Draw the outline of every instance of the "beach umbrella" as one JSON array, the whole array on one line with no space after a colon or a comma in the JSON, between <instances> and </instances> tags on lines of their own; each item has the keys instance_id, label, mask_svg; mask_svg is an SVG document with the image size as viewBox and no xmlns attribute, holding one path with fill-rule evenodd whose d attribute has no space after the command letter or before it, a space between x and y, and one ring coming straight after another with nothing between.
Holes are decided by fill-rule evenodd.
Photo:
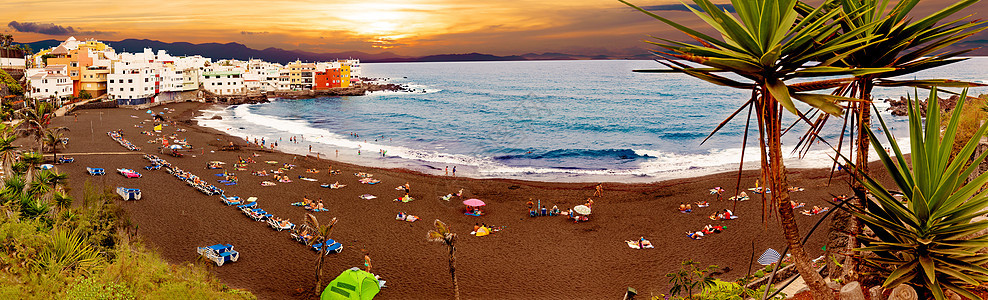
<instances>
[{"instance_id":1,"label":"beach umbrella","mask_svg":"<svg viewBox=\"0 0 988 300\"><path fill-rule=\"evenodd\" d=\"M175 144L170 146L169 145L169 149L181 149L183 148L182 145Z\"/></svg>"},{"instance_id":2,"label":"beach umbrella","mask_svg":"<svg viewBox=\"0 0 988 300\"><path fill-rule=\"evenodd\" d=\"M716 187L709 190L711 195L718 194L720 194L724 192L724 189L720 187Z\"/></svg>"},{"instance_id":3,"label":"beach umbrella","mask_svg":"<svg viewBox=\"0 0 988 300\"><path fill-rule=\"evenodd\" d=\"M762 265L768 265L779 262L781 255L775 250L769 247L756 261Z\"/></svg>"},{"instance_id":4,"label":"beach umbrella","mask_svg":"<svg viewBox=\"0 0 988 300\"><path fill-rule=\"evenodd\" d=\"M468 199L463 201L463 204L467 206L484 206L486 205L482 200L478 199Z\"/></svg>"},{"instance_id":5,"label":"beach umbrella","mask_svg":"<svg viewBox=\"0 0 988 300\"><path fill-rule=\"evenodd\" d=\"M591 208L587 206L583 205L578 205L577 207L576 205L573 209L575 212L583 215L587 215L591 214Z\"/></svg>"},{"instance_id":6,"label":"beach umbrella","mask_svg":"<svg viewBox=\"0 0 988 300\"><path fill-rule=\"evenodd\" d=\"M43 164L38 166L39 169L44 170L52 169L54 166L51 164Z\"/></svg>"}]
</instances>

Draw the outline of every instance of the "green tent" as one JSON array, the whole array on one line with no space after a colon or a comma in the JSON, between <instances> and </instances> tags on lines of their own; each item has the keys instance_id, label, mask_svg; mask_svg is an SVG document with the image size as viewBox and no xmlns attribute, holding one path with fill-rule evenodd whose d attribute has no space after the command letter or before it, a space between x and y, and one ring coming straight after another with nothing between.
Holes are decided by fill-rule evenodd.
<instances>
[{"instance_id":1,"label":"green tent","mask_svg":"<svg viewBox=\"0 0 988 300\"><path fill-rule=\"evenodd\" d=\"M352 268L345 271L330 283L325 289L321 295L320 300L371 300L380 291L379 282L371 273L356 268Z\"/></svg>"}]
</instances>

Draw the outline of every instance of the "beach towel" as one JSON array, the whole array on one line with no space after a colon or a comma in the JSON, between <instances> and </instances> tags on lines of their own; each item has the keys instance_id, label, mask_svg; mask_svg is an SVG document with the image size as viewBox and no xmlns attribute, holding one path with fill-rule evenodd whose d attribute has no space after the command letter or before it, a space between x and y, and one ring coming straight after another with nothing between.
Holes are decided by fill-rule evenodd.
<instances>
[{"instance_id":1,"label":"beach towel","mask_svg":"<svg viewBox=\"0 0 988 300\"><path fill-rule=\"evenodd\" d=\"M394 199L395 202L400 201L404 203L410 202L414 200L415 199L409 196L410 195L406 195L402 197L397 199Z\"/></svg>"},{"instance_id":2,"label":"beach towel","mask_svg":"<svg viewBox=\"0 0 988 300\"><path fill-rule=\"evenodd\" d=\"M641 246L639 246L638 241L632 241L628 240L626 242L629 247L633 249L641 249L646 248L644 249L653 248L655 247L647 240L644 240Z\"/></svg>"},{"instance_id":3,"label":"beach towel","mask_svg":"<svg viewBox=\"0 0 988 300\"><path fill-rule=\"evenodd\" d=\"M696 203L696 206L699 208L704 208L709 206L709 203Z\"/></svg>"},{"instance_id":4,"label":"beach towel","mask_svg":"<svg viewBox=\"0 0 988 300\"><path fill-rule=\"evenodd\" d=\"M446 201L450 201L450 200L453 196L453 194L447 194L449 195L441 196L440 195L440 199Z\"/></svg>"},{"instance_id":5,"label":"beach towel","mask_svg":"<svg viewBox=\"0 0 988 300\"><path fill-rule=\"evenodd\" d=\"M376 196L369 194L364 194L360 196L359 197L359 198L367 200L378 198Z\"/></svg>"},{"instance_id":6,"label":"beach towel","mask_svg":"<svg viewBox=\"0 0 988 300\"><path fill-rule=\"evenodd\" d=\"M309 181L317 181L317 180L313 178L309 178L301 176L299 176L299 179Z\"/></svg>"},{"instance_id":7,"label":"beach towel","mask_svg":"<svg viewBox=\"0 0 988 300\"><path fill-rule=\"evenodd\" d=\"M262 186L275 186L276 184L276 183L269 181L263 181L259 184Z\"/></svg>"}]
</instances>

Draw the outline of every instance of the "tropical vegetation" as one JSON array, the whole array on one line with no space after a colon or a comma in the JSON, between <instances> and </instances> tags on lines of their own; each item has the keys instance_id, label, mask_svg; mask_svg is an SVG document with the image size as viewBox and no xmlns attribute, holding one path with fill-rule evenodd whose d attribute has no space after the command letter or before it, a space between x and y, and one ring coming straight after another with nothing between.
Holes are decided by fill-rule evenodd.
<instances>
[{"instance_id":1,"label":"tropical vegetation","mask_svg":"<svg viewBox=\"0 0 988 300\"><path fill-rule=\"evenodd\" d=\"M15 127L2 126L0 130L0 153L5 171L0 187L0 299L127 299L144 298L254 299L253 295L245 291L232 289L220 283L202 265L190 264L186 266L170 265L156 254L143 246L127 229L131 227L122 209L114 204L115 195L107 188L99 188L86 181L82 204L73 206L74 200L64 191L68 176L54 169L35 171L44 158L39 154L27 152L18 158L16 154L17 147L12 144Z\"/></svg>"},{"instance_id":2,"label":"tropical vegetation","mask_svg":"<svg viewBox=\"0 0 988 300\"><path fill-rule=\"evenodd\" d=\"M325 242L330 239L331 233L337 222L337 218L331 219L328 224L322 225L314 215L310 214L306 214L306 226L312 229L312 238L308 240L307 245L311 246L316 243L320 243L325 246L319 248L320 250L316 252L315 274L316 284L313 292L318 295L323 290L322 281L323 277L322 274L324 258L328 255L329 249L328 245L325 245Z\"/></svg>"},{"instance_id":3,"label":"tropical vegetation","mask_svg":"<svg viewBox=\"0 0 988 300\"><path fill-rule=\"evenodd\" d=\"M860 167L858 177L866 174L868 143L864 142L869 128L872 89L877 86L971 86L975 84L946 80L893 80L889 78L961 61L957 56L970 51L937 52L983 29L981 21L963 22L967 17L941 24L937 24L976 2L972 0L960 1L913 22L908 15L919 0L901 0L891 7L888 0L827 0L815 7L796 1L731 1L735 14L722 10L708 0L695 0L687 8L711 27L721 37L715 38L620 0L626 4L681 31L696 40L697 44L658 38L650 43L663 49L654 52L668 69L654 70L635 70L641 72L674 72L683 73L714 84L751 91L751 98L714 129L713 133L746 109L757 117L762 174L760 179L773 191L763 213L771 214L769 207L777 209L784 234L798 270L810 287L815 299L831 298L832 292L823 284L822 277L813 269L802 246L789 202L788 184L781 151L780 135L787 129L781 126L782 107L794 115L795 119L810 125L810 129L801 141L807 148L817 138L816 134L830 116L844 117L858 134L857 144L852 141ZM856 193L860 209L866 196L862 185L856 185ZM808 81L813 77L842 75L851 77ZM836 88L832 96L808 92ZM801 102L810 109L800 110L795 101ZM846 264L853 276L856 263ZM741 77L723 77L722 73L731 73ZM852 221L851 229L856 232L857 225ZM785 83L798 78L800 83ZM808 119L818 114L816 122Z\"/></svg>"},{"instance_id":4,"label":"tropical vegetation","mask_svg":"<svg viewBox=\"0 0 988 300\"><path fill-rule=\"evenodd\" d=\"M885 68L853 68L838 66L837 62L858 49L875 42L874 38L860 37L859 33L869 30L869 25L840 35L836 20L840 17L856 17L862 12L855 12L849 15L838 9L838 0L827 0L816 8L807 7L795 0L778 0L731 1L738 17L721 10L708 0L694 0L698 9L686 5L693 13L717 31L721 38L715 38L652 13L622 0L626 4L695 38L700 44L692 44L664 39L648 42L666 50L654 52L662 58L659 62L669 68L652 72L679 72L719 85L751 91L751 98L717 128L724 124L746 108L757 117L762 174L760 178L772 192L767 200L763 198L764 214L770 214L773 209L778 213L783 234L794 259L794 264L817 299L829 297L832 293L811 263L811 259L803 247L790 201L789 186L784 164L781 142L783 111L788 111L800 119L806 120L806 115L797 108L795 101L799 101L813 108L832 115L841 115L843 108L839 103L856 99L806 92L819 88L812 85L788 85L786 80L831 76L848 75L857 76L890 71ZM718 73L732 73L741 77L741 81L724 76Z\"/></svg>"},{"instance_id":5,"label":"tropical vegetation","mask_svg":"<svg viewBox=\"0 0 988 300\"><path fill-rule=\"evenodd\" d=\"M450 228L443 222L437 219L434 222L435 230L430 230L427 234L427 240L433 242L439 242L444 244L447 248L448 252L449 272L451 276L454 294L454 299L460 299L457 279L455 273L455 252L456 234L452 232Z\"/></svg>"},{"instance_id":6,"label":"tropical vegetation","mask_svg":"<svg viewBox=\"0 0 988 300\"><path fill-rule=\"evenodd\" d=\"M871 193L865 208L859 208L853 212L874 232L874 236L859 236L865 247L856 250L864 252L864 262L884 278L883 287L892 287L902 283L909 283L920 287L937 299L945 299L945 289L971 299L982 299L970 290L988 281L987 255L978 251L988 246L988 236L982 232L988 228L988 220L972 221L975 217L982 215L988 206L988 190L982 189L988 181L988 172L968 180L988 155L987 151L972 159L975 149L988 128L988 123L981 125L956 156L951 154L967 90L963 92L950 120L945 127L941 127L937 90L932 88L927 105L925 124L919 104L909 100L909 159L889 132L884 120L879 119L893 155L879 150L878 155L901 196L893 195L892 191L870 176L861 174L858 178ZM870 142L876 148L883 146L875 133L868 130Z\"/></svg>"},{"instance_id":7,"label":"tropical vegetation","mask_svg":"<svg viewBox=\"0 0 988 300\"><path fill-rule=\"evenodd\" d=\"M859 38L876 38L875 42L864 46L837 61L833 65L854 68L887 68L891 71L857 75L852 78L830 80L829 83L838 85L834 94L864 100L849 102L844 117L844 129L837 146L838 154L843 149L845 138L853 134L857 137L847 139L858 172L868 174L869 149L868 132L871 127L871 108L872 94L875 87L909 86L927 88L932 85L958 87L973 86L977 84L944 79L901 80L893 78L932 68L967 60L959 57L973 49L942 51L947 47L984 29L984 21L964 22L970 15L942 24L941 22L973 4L979 0L968 0L958 1L938 11L914 21L910 15L920 0L909 0L899 1L891 8L889 0L841 0L838 4L843 13L849 15L861 12L857 18L837 18L843 34L857 32ZM862 208L868 195L866 189L858 181L851 181L851 188L855 196L848 201ZM844 263L843 279L849 282L857 279L858 263L853 256L848 256ZM850 252L857 244L854 238L861 230L856 218L848 218L849 224L844 225L851 232L844 252ZM811 133L819 131L829 118L829 114L821 114L804 138L807 151L815 138Z\"/></svg>"}]
</instances>

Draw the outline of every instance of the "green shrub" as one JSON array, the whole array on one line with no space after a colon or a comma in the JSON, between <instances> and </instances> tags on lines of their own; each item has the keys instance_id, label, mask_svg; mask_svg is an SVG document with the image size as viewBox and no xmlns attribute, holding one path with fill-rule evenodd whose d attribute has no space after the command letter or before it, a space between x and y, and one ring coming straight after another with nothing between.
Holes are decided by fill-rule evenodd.
<instances>
[{"instance_id":1,"label":"green shrub","mask_svg":"<svg viewBox=\"0 0 988 300\"><path fill-rule=\"evenodd\" d=\"M765 272L762 270L757 270L753 275L754 277L759 278L763 277L765 276Z\"/></svg>"},{"instance_id":2,"label":"green shrub","mask_svg":"<svg viewBox=\"0 0 988 300\"><path fill-rule=\"evenodd\" d=\"M2 70L0 70L0 82L6 86L10 94L15 95L22 95L24 91L22 86L16 81L9 74Z\"/></svg>"},{"instance_id":3,"label":"green shrub","mask_svg":"<svg viewBox=\"0 0 988 300\"><path fill-rule=\"evenodd\" d=\"M774 265L768 265L763 269L766 274L769 273L771 273L774 269Z\"/></svg>"}]
</instances>

